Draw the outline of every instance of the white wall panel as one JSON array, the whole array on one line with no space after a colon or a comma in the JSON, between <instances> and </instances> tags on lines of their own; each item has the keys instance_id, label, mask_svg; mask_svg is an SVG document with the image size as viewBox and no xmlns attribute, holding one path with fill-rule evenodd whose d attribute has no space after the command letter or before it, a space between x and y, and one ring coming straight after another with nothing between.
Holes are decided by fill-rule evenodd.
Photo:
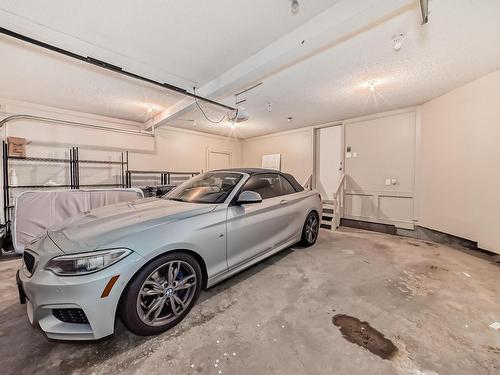
<instances>
[{"instance_id":1,"label":"white wall panel","mask_svg":"<svg viewBox=\"0 0 500 375\"><path fill-rule=\"evenodd\" d=\"M363 120L345 121L345 146L346 150L345 171L347 176L346 183L346 202L345 217L354 219L393 224L399 227L413 228L414 210L413 204L415 180L416 120L416 112L413 110L377 116Z\"/></svg>"}]
</instances>

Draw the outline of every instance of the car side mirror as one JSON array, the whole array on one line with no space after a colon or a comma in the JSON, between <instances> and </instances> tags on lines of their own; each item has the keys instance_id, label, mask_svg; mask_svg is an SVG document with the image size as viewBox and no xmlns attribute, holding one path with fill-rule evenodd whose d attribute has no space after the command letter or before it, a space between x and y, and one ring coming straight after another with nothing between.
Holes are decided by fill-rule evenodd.
<instances>
[{"instance_id":1,"label":"car side mirror","mask_svg":"<svg viewBox=\"0 0 500 375\"><path fill-rule=\"evenodd\" d=\"M256 192L252 191L245 191L241 193L240 193L236 202L237 205L247 204L258 203L262 202L262 198L260 194Z\"/></svg>"}]
</instances>

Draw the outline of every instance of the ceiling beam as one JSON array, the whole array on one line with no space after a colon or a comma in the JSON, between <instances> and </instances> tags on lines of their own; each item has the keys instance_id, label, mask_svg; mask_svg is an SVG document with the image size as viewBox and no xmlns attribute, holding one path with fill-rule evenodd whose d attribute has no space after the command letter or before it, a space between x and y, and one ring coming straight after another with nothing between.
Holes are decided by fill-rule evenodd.
<instances>
[{"instance_id":1,"label":"ceiling beam","mask_svg":"<svg viewBox=\"0 0 500 375\"><path fill-rule=\"evenodd\" d=\"M215 79L197 89L197 93L205 97L224 102L228 104L230 96L237 92L247 88L283 70L337 45L397 15L416 7L417 3L413 0L360 0L355 2L345 1L338 3L292 31L278 40L227 71ZM155 116L154 127L157 128L193 109L195 104L193 100L187 98L178 102Z\"/></svg>"}]
</instances>

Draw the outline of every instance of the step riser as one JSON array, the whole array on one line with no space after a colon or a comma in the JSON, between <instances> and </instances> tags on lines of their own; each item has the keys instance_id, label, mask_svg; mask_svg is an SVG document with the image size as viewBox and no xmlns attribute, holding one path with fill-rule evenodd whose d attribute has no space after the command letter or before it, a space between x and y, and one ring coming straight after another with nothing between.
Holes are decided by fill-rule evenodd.
<instances>
[{"instance_id":1,"label":"step riser","mask_svg":"<svg viewBox=\"0 0 500 375\"><path fill-rule=\"evenodd\" d=\"M333 231L337 228L336 227L334 216L335 209L334 205L330 202L326 203L325 201L323 204L322 215L321 219L320 228L328 230Z\"/></svg>"}]
</instances>

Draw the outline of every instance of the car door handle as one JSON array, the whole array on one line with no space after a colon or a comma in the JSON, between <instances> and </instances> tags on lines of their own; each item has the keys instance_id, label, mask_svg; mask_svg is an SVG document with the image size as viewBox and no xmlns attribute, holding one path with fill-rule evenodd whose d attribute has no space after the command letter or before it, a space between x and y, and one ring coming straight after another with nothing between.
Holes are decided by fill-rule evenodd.
<instances>
[{"instance_id":1,"label":"car door handle","mask_svg":"<svg viewBox=\"0 0 500 375\"><path fill-rule=\"evenodd\" d=\"M288 201L286 200L281 200L280 203L280 205L284 205L288 203Z\"/></svg>"}]
</instances>

